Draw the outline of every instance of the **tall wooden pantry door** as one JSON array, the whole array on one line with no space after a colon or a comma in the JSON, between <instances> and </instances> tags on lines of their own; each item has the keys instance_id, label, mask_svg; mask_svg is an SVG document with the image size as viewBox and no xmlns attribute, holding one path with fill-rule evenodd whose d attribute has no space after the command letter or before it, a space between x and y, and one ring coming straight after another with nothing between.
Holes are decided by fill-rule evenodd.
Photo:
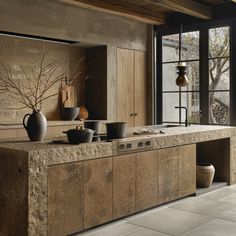
<instances>
[{"instance_id":1,"label":"tall wooden pantry door","mask_svg":"<svg viewBox=\"0 0 236 236\"><path fill-rule=\"evenodd\" d=\"M138 51L126 49L118 48L117 51L117 121L126 121L129 127L145 125L146 123L146 79L145 52Z\"/></svg>"}]
</instances>

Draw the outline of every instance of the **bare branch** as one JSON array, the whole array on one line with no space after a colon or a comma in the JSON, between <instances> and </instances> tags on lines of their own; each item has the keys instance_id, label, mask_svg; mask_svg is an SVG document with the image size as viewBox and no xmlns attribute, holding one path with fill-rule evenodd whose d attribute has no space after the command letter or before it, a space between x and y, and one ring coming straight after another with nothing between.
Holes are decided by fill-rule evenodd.
<instances>
[{"instance_id":1,"label":"bare branch","mask_svg":"<svg viewBox=\"0 0 236 236\"><path fill-rule=\"evenodd\" d=\"M215 80L214 75L213 73L216 68L217 64L216 60L215 59L211 60L211 61L213 65L210 69L210 71L209 69L211 79L214 84Z\"/></svg>"},{"instance_id":2,"label":"bare branch","mask_svg":"<svg viewBox=\"0 0 236 236\"><path fill-rule=\"evenodd\" d=\"M223 61L221 65L220 70L222 70L225 65L229 60L228 58L225 58L221 60L223 60Z\"/></svg>"},{"instance_id":3,"label":"bare branch","mask_svg":"<svg viewBox=\"0 0 236 236\"><path fill-rule=\"evenodd\" d=\"M80 79L86 79L86 77L78 70L79 66L83 61L85 57L81 57L71 73L69 71L58 73L58 72L62 65L63 61L55 60L48 63L45 63L46 54L43 51L37 70L35 67L31 66L28 71L21 65L19 65L23 75L13 74L9 65L5 65L0 59L0 65L3 69L0 73L0 94L4 93L8 93L12 99L13 99L24 106L17 109L22 109L27 107L32 109L36 109L42 106L42 103L46 100L57 95L60 91L59 89L57 93L50 94L50 90L58 83L62 81L67 77L70 78L68 85L72 84L76 81ZM22 82L22 75L25 80L25 82ZM63 86L60 87L63 88Z\"/></svg>"},{"instance_id":4,"label":"bare branch","mask_svg":"<svg viewBox=\"0 0 236 236\"><path fill-rule=\"evenodd\" d=\"M226 67L225 69L221 71L222 74L228 71L229 69L229 67Z\"/></svg>"}]
</instances>

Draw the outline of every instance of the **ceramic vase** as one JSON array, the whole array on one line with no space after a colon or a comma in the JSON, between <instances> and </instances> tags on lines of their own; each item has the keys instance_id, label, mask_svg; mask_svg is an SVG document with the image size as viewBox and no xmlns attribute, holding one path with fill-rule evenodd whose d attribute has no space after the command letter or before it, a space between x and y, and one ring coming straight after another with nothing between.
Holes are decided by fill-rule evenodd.
<instances>
[{"instance_id":1,"label":"ceramic vase","mask_svg":"<svg viewBox=\"0 0 236 236\"><path fill-rule=\"evenodd\" d=\"M46 135L47 129L47 122L46 118L41 111L37 110L33 110L32 114L26 114L23 119L23 125L27 132L30 141L42 141ZM28 118L26 122L26 120L27 116Z\"/></svg>"}]
</instances>

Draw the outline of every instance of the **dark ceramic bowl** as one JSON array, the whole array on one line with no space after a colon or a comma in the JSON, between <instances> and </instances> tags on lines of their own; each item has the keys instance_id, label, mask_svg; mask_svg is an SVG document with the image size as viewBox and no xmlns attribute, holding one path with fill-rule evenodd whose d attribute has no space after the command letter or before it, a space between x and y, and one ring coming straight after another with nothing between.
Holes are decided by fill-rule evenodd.
<instances>
[{"instance_id":1,"label":"dark ceramic bowl","mask_svg":"<svg viewBox=\"0 0 236 236\"><path fill-rule=\"evenodd\" d=\"M126 122L114 122L110 123L106 123L107 135L107 140L117 139L124 138L126 135Z\"/></svg>"},{"instance_id":2,"label":"dark ceramic bowl","mask_svg":"<svg viewBox=\"0 0 236 236\"><path fill-rule=\"evenodd\" d=\"M62 118L63 120L67 120L71 121L75 119L78 116L80 109L79 107L66 107L62 108Z\"/></svg>"}]
</instances>

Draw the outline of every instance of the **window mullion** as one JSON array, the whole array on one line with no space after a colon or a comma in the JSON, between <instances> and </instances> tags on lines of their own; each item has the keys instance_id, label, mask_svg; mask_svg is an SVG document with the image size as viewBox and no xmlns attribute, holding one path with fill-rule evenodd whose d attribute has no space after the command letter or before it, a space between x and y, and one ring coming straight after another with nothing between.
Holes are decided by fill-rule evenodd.
<instances>
[{"instance_id":1,"label":"window mullion","mask_svg":"<svg viewBox=\"0 0 236 236\"><path fill-rule=\"evenodd\" d=\"M162 91L162 36L157 30L156 35L156 63L157 61L156 68L156 87L157 85L156 92L156 100L157 98L156 106L157 104L156 111L156 124L161 124L163 123L162 116L163 110L162 112L163 107L162 103L163 101L162 96L163 98Z\"/></svg>"},{"instance_id":2,"label":"window mullion","mask_svg":"<svg viewBox=\"0 0 236 236\"><path fill-rule=\"evenodd\" d=\"M206 26L202 26L200 30L200 66L199 64L200 70L200 110L202 114L201 118L200 119L200 124L208 124L209 122L209 100L208 91L209 79L209 75L208 70L209 72L208 57L208 52L209 48L208 44L209 38L208 33L208 29Z\"/></svg>"},{"instance_id":3,"label":"window mullion","mask_svg":"<svg viewBox=\"0 0 236 236\"><path fill-rule=\"evenodd\" d=\"M234 20L231 25L230 30L230 125L236 125L236 85L236 70L235 66L231 66L234 64L232 63L236 61L236 47L235 43L236 37L236 20Z\"/></svg>"}]
</instances>

